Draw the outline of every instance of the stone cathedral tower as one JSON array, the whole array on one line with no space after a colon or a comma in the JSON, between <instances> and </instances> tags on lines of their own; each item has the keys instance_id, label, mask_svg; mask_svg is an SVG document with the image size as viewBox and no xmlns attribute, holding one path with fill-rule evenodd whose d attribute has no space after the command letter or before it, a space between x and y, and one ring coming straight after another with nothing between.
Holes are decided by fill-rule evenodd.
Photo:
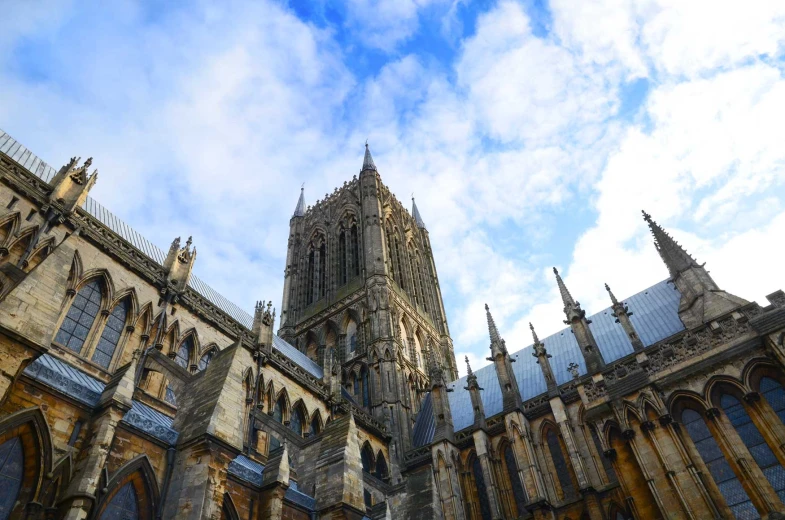
<instances>
[{"instance_id":1,"label":"stone cathedral tower","mask_svg":"<svg viewBox=\"0 0 785 520\"><path fill-rule=\"evenodd\" d=\"M291 219L279 336L294 345L325 369L326 378L339 378L343 391L389 428L399 449L409 449L413 419L428 388L429 377L426 362L431 348L437 365L441 366L447 381L457 379L455 359L427 229L414 202L410 214L383 183L367 146L360 174L306 210L303 191Z\"/></svg>"}]
</instances>

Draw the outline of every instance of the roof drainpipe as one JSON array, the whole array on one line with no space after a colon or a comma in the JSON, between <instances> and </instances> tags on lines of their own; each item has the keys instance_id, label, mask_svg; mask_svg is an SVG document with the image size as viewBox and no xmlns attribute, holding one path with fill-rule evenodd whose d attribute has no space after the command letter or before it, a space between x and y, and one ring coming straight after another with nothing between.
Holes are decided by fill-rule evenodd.
<instances>
[{"instance_id":1,"label":"roof drainpipe","mask_svg":"<svg viewBox=\"0 0 785 520\"><path fill-rule=\"evenodd\" d=\"M163 511L167 496L172 473L173 473L176 450L173 446L170 446L167 451L167 464L165 476L162 491L158 508L156 515L156 520L161 520Z\"/></svg>"}]
</instances>

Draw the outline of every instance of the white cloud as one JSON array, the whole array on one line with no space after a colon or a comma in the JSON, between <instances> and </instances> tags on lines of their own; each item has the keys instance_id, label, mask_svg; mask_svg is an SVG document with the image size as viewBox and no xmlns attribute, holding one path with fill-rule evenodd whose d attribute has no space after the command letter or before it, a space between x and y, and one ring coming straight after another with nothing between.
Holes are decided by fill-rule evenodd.
<instances>
[{"instance_id":1,"label":"white cloud","mask_svg":"<svg viewBox=\"0 0 785 520\"><path fill-rule=\"evenodd\" d=\"M411 37L419 27L419 16L423 10L439 4L448 5L450 0L347 0L348 21L347 25L357 38L367 46L387 51L393 51L397 45Z\"/></svg>"}]
</instances>

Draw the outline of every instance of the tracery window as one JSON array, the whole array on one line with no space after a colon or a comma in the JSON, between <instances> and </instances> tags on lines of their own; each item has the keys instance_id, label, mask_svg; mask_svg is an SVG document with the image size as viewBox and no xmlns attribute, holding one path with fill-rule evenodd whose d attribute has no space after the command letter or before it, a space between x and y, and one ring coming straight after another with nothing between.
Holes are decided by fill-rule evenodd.
<instances>
[{"instance_id":1,"label":"tracery window","mask_svg":"<svg viewBox=\"0 0 785 520\"><path fill-rule=\"evenodd\" d=\"M0 519L5 520L9 519L20 492L22 481L24 474L24 454L21 442L19 437L14 437L0 445Z\"/></svg>"},{"instance_id":2,"label":"tracery window","mask_svg":"<svg viewBox=\"0 0 785 520\"><path fill-rule=\"evenodd\" d=\"M339 279L341 286L347 282L347 256L346 237L345 232L342 228L339 235L339 243L338 247L339 251Z\"/></svg>"},{"instance_id":3,"label":"tracery window","mask_svg":"<svg viewBox=\"0 0 785 520\"><path fill-rule=\"evenodd\" d=\"M326 245L322 244L320 247L319 268L319 281L317 295L317 300L325 296L326 292L327 284L327 272Z\"/></svg>"},{"instance_id":4,"label":"tracery window","mask_svg":"<svg viewBox=\"0 0 785 520\"><path fill-rule=\"evenodd\" d=\"M761 393L783 423L785 423L785 390L781 384L776 380L769 377L762 377L759 388Z\"/></svg>"},{"instance_id":5,"label":"tracery window","mask_svg":"<svg viewBox=\"0 0 785 520\"><path fill-rule=\"evenodd\" d=\"M362 403L365 408L369 408L370 405L369 400L369 376L367 370L363 369L361 377L362 381Z\"/></svg>"},{"instance_id":6,"label":"tracery window","mask_svg":"<svg viewBox=\"0 0 785 520\"><path fill-rule=\"evenodd\" d=\"M305 282L306 290L306 304L311 304L314 300L314 280L315 258L315 254L313 250L311 250L308 256L308 260L307 277Z\"/></svg>"},{"instance_id":7,"label":"tracery window","mask_svg":"<svg viewBox=\"0 0 785 520\"><path fill-rule=\"evenodd\" d=\"M562 489L563 495L562 499L571 498L575 496L575 489L569 467L563 452L557 435L553 429L548 429L546 436L546 440L556 474Z\"/></svg>"},{"instance_id":8,"label":"tracery window","mask_svg":"<svg viewBox=\"0 0 785 520\"><path fill-rule=\"evenodd\" d=\"M296 433L301 436L303 432L303 424L305 423L305 419L304 415L300 406L297 406L291 415L289 424L289 428Z\"/></svg>"},{"instance_id":9,"label":"tracery window","mask_svg":"<svg viewBox=\"0 0 785 520\"><path fill-rule=\"evenodd\" d=\"M115 306L108 318L108 319L92 357L92 361L105 368L108 368L114 353L122 335L126 320L128 311L128 302L125 298Z\"/></svg>"},{"instance_id":10,"label":"tracery window","mask_svg":"<svg viewBox=\"0 0 785 520\"><path fill-rule=\"evenodd\" d=\"M353 274L356 276L360 274L359 244L358 235L358 229L356 224L353 224L350 231L351 253L351 257Z\"/></svg>"},{"instance_id":11,"label":"tracery window","mask_svg":"<svg viewBox=\"0 0 785 520\"><path fill-rule=\"evenodd\" d=\"M190 368L189 367L190 361L194 346L193 336L189 336L187 339L182 342L176 354L175 361L177 364L186 369Z\"/></svg>"},{"instance_id":12,"label":"tracery window","mask_svg":"<svg viewBox=\"0 0 785 520\"><path fill-rule=\"evenodd\" d=\"M610 459L604 456L604 452L598 435L596 429L593 425L589 425L588 428L596 450L609 481L613 482L617 481L617 477Z\"/></svg>"},{"instance_id":13,"label":"tracery window","mask_svg":"<svg viewBox=\"0 0 785 520\"><path fill-rule=\"evenodd\" d=\"M75 352L79 353L84 345L90 330L100 309L102 294L102 284L99 279L94 279L82 287L76 295L56 336L55 341Z\"/></svg>"},{"instance_id":14,"label":"tracery window","mask_svg":"<svg viewBox=\"0 0 785 520\"><path fill-rule=\"evenodd\" d=\"M709 470L722 495L731 511L737 519L759 518L757 511L739 480L729 464L700 414L696 411L691 409L685 409L682 414L682 423L701 457Z\"/></svg>"},{"instance_id":15,"label":"tracery window","mask_svg":"<svg viewBox=\"0 0 785 520\"><path fill-rule=\"evenodd\" d=\"M481 463L478 457L475 455L472 460L471 467L472 474L477 492L480 512L482 520L492 520L490 503L489 502L487 489L483 475Z\"/></svg>"},{"instance_id":16,"label":"tracery window","mask_svg":"<svg viewBox=\"0 0 785 520\"><path fill-rule=\"evenodd\" d=\"M203 355L200 359L198 363L198 370L200 371L205 370L210 363L212 359L216 353L215 349L211 349Z\"/></svg>"},{"instance_id":17,"label":"tracery window","mask_svg":"<svg viewBox=\"0 0 785 520\"><path fill-rule=\"evenodd\" d=\"M168 403L176 407L177 403L177 402L175 394L171 384L167 384L165 391L165 393L164 400Z\"/></svg>"},{"instance_id":18,"label":"tracery window","mask_svg":"<svg viewBox=\"0 0 785 520\"><path fill-rule=\"evenodd\" d=\"M528 500L523 486L520 479L518 471L517 462L511 445L507 444L504 448L503 455L506 467L512 488L513 494L519 515L523 514L526 510L525 505Z\"/></svg>"},{"instance_id":19,"label":"tracery window","mask_svg":"<svg viewBox=\"0 0 785 520\"><path fill-rule=\"evenodd\" d=\"M101 515L100 520L137 520L139 516L137 493L133 486L132 482L128 482L119 489Z\"/></svg>"},{"instance_id":20,"label":"tracery window","mask_svg":"<svg viewBox=\"0 0 785 520\"><path fill-rule=\"evenodd\" d=\"M785 502L785 471L751 419L745 408L736 397L726 393L720 397L720 405L724 411L753 457L781 500Z\"/></svg>"}]
</instances>

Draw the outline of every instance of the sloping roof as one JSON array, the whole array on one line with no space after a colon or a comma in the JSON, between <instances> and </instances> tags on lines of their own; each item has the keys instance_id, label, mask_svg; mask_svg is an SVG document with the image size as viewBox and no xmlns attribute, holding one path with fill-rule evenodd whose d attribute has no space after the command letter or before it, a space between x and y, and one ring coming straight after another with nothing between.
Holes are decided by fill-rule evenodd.
<instances>
[{"instance_id":1,"label":"sloping roof","mask_svg":"<svg viewBox=\"0 0 785 520\"><path fill-rule=\"evenodd\" d=\"M24 374L82 403L92 407L97 404L104 389L105 384L57 358L48 354L43 354L24 369Z\"/></svg>"},{"instance_id":2,"label":"sloping roof","mask_svg":"<svg viewBox=\"0 0 785 520\"><path fill-rule=\"evenodd\" d=\"M298 505L310 511L314 511L316 503L314 498L302 492L295 481L290 481L290 486L285 493L285 499Z\"/></svg>"},{"instance_id":3,"label":"sloping roof","mask_svg":"<svg viewBox=\"0 0 785 520\"><path fill-rule=\"evenodd\" d=\"M430 443L433 438L435 430L435 419L433 415L433 410L431 394L430 391L424 398L413 429L412 438L413 447L419 447Z\"/></svg>"},{"instance_id":4,"label":"sloping roof","mask_svg":"<svg viewBox=\"0 0 785 520\"><path fill-rule=\"evenodd\" d=\"M645 347L650 346L685 329L677 314L681 295L677 289L665 280L624 300L633 314L631 320ZM589 326L607 364L634 352L633 348L621 325L615 322L610 306L588 318L593 322ZM580 375L586 374L585 362L572 330L568 327L541 340L551 357L550 362L558 384L567 383L572 377L567 368L571 362L578 363ZM547 392L547 385L536 359L532 354L534 346L530 345L510 355L517 361L512 364L522 399L526 401ZM474 417L469 392L465 390L466 376L447 385L453 390L448 394L455 432L459 431L472 425ZM494 366L488 365L474 372L482 389L481 395L486 417L490 418L502 411L502 396ZM433 427L426 424L433 419L420 412L414 427L415 446L429 444L433 434ZM429 395L423 405L429 401Z\"/></svg>"},{"instance_id":5,"label":"sloping roof","mask_svg":"<svg viewBox=\"0 0 785 520\"><path fill-rule=\"evenodd\" d=\"M163 264L166 254L154 244L113 214L94 199L88 196L84 205L84 210L99 221L157 263ZM46 182L50 181L58 173L55 169L43 161L1 129L0 130L0 151ZM252 328L253 319L251 315L221 295L196 276L192 275L189 283L190 287L248 329ZM294 347L275 336L274 347L317 378L323 377L322 369Z\"/></svg>"},{"instance_id":6,"label":"sloping roof","mask_svg":"<svg viewBox=\"0 0 785 520\"><path fill-rule=\"evenodd\" d=\"M262 474L264 470L264 466L240 454L231 461L228 467L228 473L257 486L261 486L262 482Z\"/></svg>"},{"instance_id":7,"label":"sloping roof","mask_svg":"<svg viewBox=\"0 0 785 520\"><path fill-rule=\"evenodd\" d=\"M123 417L122 421L131 425L158 439L163 441L170 445L174 445L176 443L179 433L172 428L173 419L154 409L138 401L132 401L132 407Z\"/></svg>"}]
</instances>

